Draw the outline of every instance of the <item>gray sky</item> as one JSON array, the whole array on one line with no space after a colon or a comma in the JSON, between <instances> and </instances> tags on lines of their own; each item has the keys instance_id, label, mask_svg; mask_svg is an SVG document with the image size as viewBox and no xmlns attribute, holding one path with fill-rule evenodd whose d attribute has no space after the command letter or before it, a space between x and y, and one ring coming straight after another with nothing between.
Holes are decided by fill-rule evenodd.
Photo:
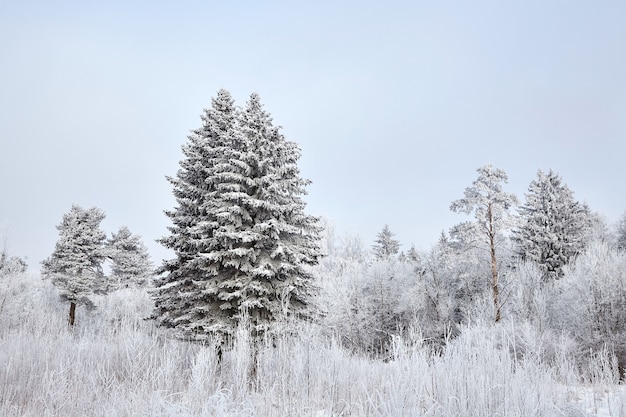
<instances>
[{"instance_id":1,"label":"gray sky","mask_svg":"<svg viewBox=\"0 0 626 417\"><path fill-rule=\"evenodd\" d=\"M309 213L328 217L340 232L354 232L369 245L386 223L408 250L410 243L427 250L442 231L467 218L450 212L449 206L476 177L476 168L490 162L509 173L509 190L522 198L538 169L555 169L579 198L614 223L626 209L626 3L622 1L362 1L271 2L153 1L147 2L39 1L0 2L0 228L11 254L26 256L32 269L53 251L58 234L55 227L73 203L101 208L108 215L102 226L109 234L124 225L142 236L157 264L170 254L153 241L165 234L169 221L162 212L176 205L165 175L175 175L188 131L200 126L200 114L220 87L228 89L241 106L255 90L286 136L300 145L303 154L300 165L303 176L313 181L307 197Z\"/></svg>"}]
</instances>

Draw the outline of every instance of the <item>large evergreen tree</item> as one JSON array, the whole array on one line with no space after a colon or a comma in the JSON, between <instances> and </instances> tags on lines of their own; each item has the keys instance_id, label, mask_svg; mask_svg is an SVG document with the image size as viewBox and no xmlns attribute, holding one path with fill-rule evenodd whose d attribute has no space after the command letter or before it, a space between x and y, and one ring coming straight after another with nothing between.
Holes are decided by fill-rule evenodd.
<instances>
[{"instance_id":1,"label":"large evergreen tree","mask_svg":"<svg viewBox=\"0 0 626 417\"><path fill-rule=\"evenodd\" d=\"M508 177L504 171L489 164L478 169L479 177L474 181L472 186L465 189L464 198L452 202L450 209L455 212L462 212L468 214L473 212L480 235L488 246L491 262L491 281L493 302L495 311L495 322L499 321L501 317L500 289L496 242L499 234L511 225L508 209L517 204L517 197L513 194L503 191L502 184L508 182Z\"/></svg>"},{"instance_id":2,"label":"large evergreen tree","mask_svg":"<svg viewBox=\"0 0 626 417\"><path fill-rule=\"evenodd\" d=\"M111 269L111 275L109 280L114 287L118 288L136 286L143 286L153 273L153 266L146 248L139 236L132 234L128 227L122 226L117 233L113 233L111 237L107 242L107 248L108 256L112 262Z\"/></svg>"},{"instance_id":3,"label":"large evergreen tree","mask_svg":"<svg viewBox=\"0 0 626 417\"><path fill-rule=\"evenodd\" d=\"M514 230L514 240L517 245L517 254L524 260L528 260L537 263L542 271L545 280L560 278L563 274L562 268L584 249L591 221L591 216L587 206L578 202L574 198L573 193L557 174L551 170L547 174L539 170L536 179L531 182L528 191L525 204L519 208L521 220L518 228Z\"/></svg>"},{"instance_id":4,"label":"large evergreen tree","mask_svg":"<svg viewBox=\"0 0 626 417\"><path fill-rule=\"evenodd\" d=\"M184 157L176 176L166 178L173 186L173 192L178 205L175 209L165 212L173 224L169 227L170 235L161 239L160 244L174 251L175 257L165 262L158 271L161 275L155 281L156 289L153 294L155 301L155 310L154 315L163 326L178 328L183 335L204 334L204 328L197 322L207 315L200 288L202 282L214 275L211 263L206 256L217 248L213 233L219 225L214 210L210 207L218 200L217 191L222 180L219 175L219 170L227 164L227 152L233 152L242 144L236 129L237 110L229 92L221 89L213 100L210 107L201 114L202 126L192 131L182 149Z\"/></svg>"},{"instance_id":5,"label":"large evergreen tree","mask_svg":"<svg viewBox=\"0 0 626 417\"><path fill-rule=\"evenodd\" d=\"M42 276L52 279L52 283L59 288L61 297L70 302L69 319L69 324L73 326L75 319L75 311L77 304L91 304L89 297L93 291L104 288L104 275L102 269L102 264L106 256L104 244L107 235L100 229L100 224L105 216L101 210L95 207L86 209L74 204L69 213L63 215L62 223L57 226L59 237L52 255L42 262Z\"/></svg>"},{"instance_id":6,"label":"large evergreen tree","mask_svg":"<svg viewBox=\"0 0 626 417\"><path fill-rule=\"evenodd\" d=\"M203 116L203 127L189 137L190 143L184 147L185 158L176 178L171 180L179 207L167 213L174 223L169 237L162 239L162 243L176 252L176 258L165 263L162 271L165 275L157 281L155 314L164 325L176 327L189 336L204 338L211 334L230 334L244 317L249 318L254 332L263 332L273 322L285 317L304 313L313 290L312 277L305 267L316 263L320 253L318 247L319 228L317 219L304 213L305 204L302 199L308 181L300 178L298 166L299 150L294 143L286 140L263 109L258 95L252 94L245 110L236 109L228 92L222 90Z\"/></svg>"}]
</instances>

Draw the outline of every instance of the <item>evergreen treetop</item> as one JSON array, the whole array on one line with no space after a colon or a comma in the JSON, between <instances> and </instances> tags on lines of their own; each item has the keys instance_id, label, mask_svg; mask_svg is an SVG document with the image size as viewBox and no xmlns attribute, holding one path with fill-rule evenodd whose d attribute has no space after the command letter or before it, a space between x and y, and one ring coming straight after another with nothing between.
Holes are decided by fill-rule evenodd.
<instances>
[{"instance_id":1,"label":"evergreen treetop","mask_svg":"<svg viewBox=\"0 0 626 417\"><path fill-rule=\"evenodd\" d=\"M376 259L386 259L390 257L399 253L400 246L400 242L394 238L395 234L389 229L388 225L385 224L382 230L377 234L377 238L374 245L372 246Z\"/></svg>"}]
</instances>

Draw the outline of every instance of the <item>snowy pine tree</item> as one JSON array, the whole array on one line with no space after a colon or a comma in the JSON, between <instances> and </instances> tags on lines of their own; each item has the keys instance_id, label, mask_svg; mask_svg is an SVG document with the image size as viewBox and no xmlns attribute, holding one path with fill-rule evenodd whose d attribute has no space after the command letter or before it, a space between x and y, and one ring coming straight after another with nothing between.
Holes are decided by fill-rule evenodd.
<instances>
[{"instance_id":1,"label":"snowy pine tree","mask_svg":"<svg viewBox=\"0 0 626 417\"><path fill-rule=\"evenodd\" d=\"M395 234L389 229L388 225L384 225L383 229L377 234L377 238L373 247L375 257L379 260L386 259L394 255L398 254L400 246L399 240L394 239Z\"/></svg>"},{"instance_id":2,"label":"snowy pine tree","mask_svg":"<svg viewBox=\"0 0 626 417\"><path fill-rule=\"evenodd\" d=\"M107 253L112 263L111 267L110 284L116 288L127 288L133 286L144 286L153 273L153 266L146 248L139 236L133 235L127 227L123 225L116 234L114 232L107 242Z\"/></svg>"},{"instance_id":3,"label":"snowy pine tree","mask_svg":"<svg viewBox=\"0 0 626 417\"><path fill-rule=\"evenodd\" d=\"M239 322L246 316L257 334L268 329L270 324L285 317L305 313L313 291L312 276L304 266L316 264L320 253L318 246L319 227L317 218L304 214L305 204L302 199L308 181L300 178L297 163L300 154L297 146L284 138L262 107L258 95L252 94L245 110L237 111L229 94L222 90L204 117L204 127L190 136L190 144L185 147L185 158L176 179L172 179L179 208L167 214L175 224L170 230L172 235L162 240L164 245L175 250L177 258L165 264L163 270L167 275L157 281L156 314L163 324L177 327L188 335L203 338L210 334L231 334Z\"/></svg>"},{"instance_id":4,"label":"snowy pine tree","mask_svg":"<svg viewBox=\"0 0 626 417\"><path fill-rule=\"evenodd\" d=\"M77 205L73 205L71 211L63 216L61 224L57 226L59 237L54 251L50 257L42 262L42 275L47 278L51 278L53 284L59 288L62 299L70 301L69 324L73 326L75 319L75 311L77 304L91 305L89 297L94 290L99 290L105 287L104 282L105 278L101 268L106 256L104 244L107 235L100 228L100 224L106 215L96 207L85 209Z\"/></svg>"},{"instance_id":5,"label":"snowy pine tree","mask_svg":"<svg viewBox=\"0 0 626 417\"><path fill-rule=\"evenodd\" d=\"M453 212L474 213L476 224L483 241L487 244L491 260L491 281L493 301L495 312L495 322L499 321L501 317L500 288L496 245L499 234L511 225L511 220L508 210L517 203L517 197L513 194L502 191L502 183L508 182L508 177L504 171L489 164L478 169L479 177L474 181L472 186L467 188L464 193L464 198L452 202L450 208Z\"/></svg>"},{"instance_id":6,"label":"snowy pine tree","mask_svg":"<svg viewBox=\"0 0 626 417\"><path fill-rule=\"evenodd\" d=\"M536 179L531 182L526 197L526 203L519 208L521 220L519 227L514 230L514 240L517 244L517 252L521 259L537 263L542 271L546 280L561 278L563 274L562 268L584 249L591 222L591 216L587 206L578 202L574 198L573 193L552 170L546 174L539 170Z\"/></svg>"}]
</instances>

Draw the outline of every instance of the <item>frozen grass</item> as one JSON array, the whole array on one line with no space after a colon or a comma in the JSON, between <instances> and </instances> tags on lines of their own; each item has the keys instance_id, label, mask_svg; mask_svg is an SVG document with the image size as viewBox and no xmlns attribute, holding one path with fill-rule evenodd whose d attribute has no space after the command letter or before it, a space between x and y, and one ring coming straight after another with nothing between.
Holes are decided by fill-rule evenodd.
<instances>
[{"instance_id":1,"label":"frozen grass","mask_svg":"<svg viewBox=\"0 0 626 417\"><path fill-rule=\"evenodd\" d=\"M171 339L143 318L149 315L151 304L146 294L136 290L123 290L95 300L98 308L91 313L79 308L76 328L69 330L66 323L66 306L58 302L48 284L33 277L22 277L30 293L41 297L35 302L15 296L5 303L0 318L0 415L5 416L244 416L553 416L594 414L624 416L626 396L607 380L601 385L575 386L580 380L564 355L558 356L558 364L547 365L531 354L516 360L514 330L509 326L484 328L481 324L468 328L439 355L431 354L414 340L395 339L393 361L383 362L350 355L312 326L299 329L297 337L282 338L259 347L255 368L252 348L243 335L233 347L225 350L220 365L213 346L201 346ZM603 378L603 367L598 364L598 382Z\"/></svg>"}]
</instances>

